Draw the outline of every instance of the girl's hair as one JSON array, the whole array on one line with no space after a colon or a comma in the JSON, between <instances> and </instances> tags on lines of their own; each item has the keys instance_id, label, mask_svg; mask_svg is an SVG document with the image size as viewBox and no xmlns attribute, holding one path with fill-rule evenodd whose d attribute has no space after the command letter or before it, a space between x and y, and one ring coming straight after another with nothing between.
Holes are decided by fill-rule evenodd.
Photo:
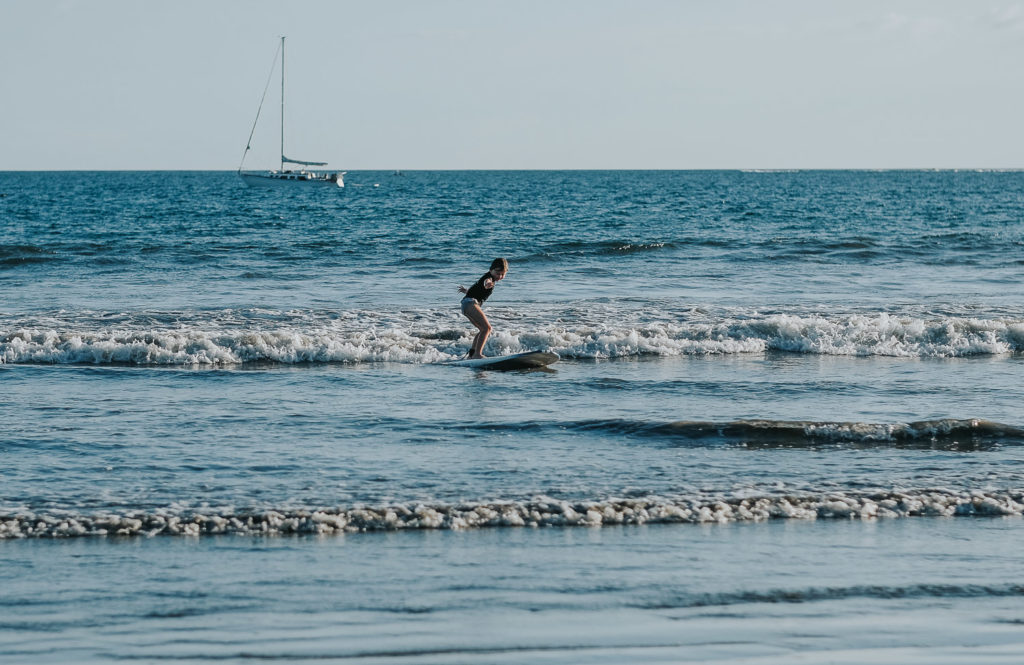
<instances>
[{"instance_id":1,"label":"girl's hair","mask_svg":"<svg viewBox=\"0 0 1024 665\"><path fill-rule=\"evenodd\" d=\"M492 270L499 269L505 272L509 271L508 270L508 263L507 259L503 258L497 258L492 261L490 268Z\"/></svg>"}]
</instances>

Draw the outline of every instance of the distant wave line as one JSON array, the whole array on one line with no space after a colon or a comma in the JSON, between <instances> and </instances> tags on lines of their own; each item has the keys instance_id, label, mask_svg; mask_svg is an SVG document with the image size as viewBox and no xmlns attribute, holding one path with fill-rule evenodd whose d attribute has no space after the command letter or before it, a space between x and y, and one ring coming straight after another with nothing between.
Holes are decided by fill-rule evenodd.
<instances>
[{"instance_id":1,"label":"distant wave line","mask_svg":"<svg viewBox=\"0 0 1024 665\"><path fill-rule=\"evenodd\" d=\"M807 603L858 598L894 599L909 598L983 598L1024 596L1024 585L1008 583L996 585L964 584L912 584L905 586L881 585L858 585L839 587L812 587L792 589L773 589L762 591L742 591L721 593L687 594L674 599L662 599L632 605L642 609L678 609L731 606L756 603L787 604Z\"/></svg>"}]
</instances>

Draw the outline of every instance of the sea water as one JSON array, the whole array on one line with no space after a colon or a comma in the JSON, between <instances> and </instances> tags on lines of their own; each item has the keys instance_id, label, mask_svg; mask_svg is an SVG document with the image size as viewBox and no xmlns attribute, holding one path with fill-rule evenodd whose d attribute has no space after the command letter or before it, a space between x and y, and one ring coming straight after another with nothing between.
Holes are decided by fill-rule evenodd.
<instances>
[{"instance_id":1,"label":"sea water","mask_svg":"<svg viewBox=\"0 0 1024 665\"><path fill-rule=\"evenodd\" d=\"M0 634L0 659L14 662L217 661L481 663L772 662L1019 662L1024 656L1024 454L1024 303L1024 172L616 172L352 172L345 189L247 190L234 173L0 173ZM562 359L546 371L497 373L445 366L468 351L475 330L458 310L460 294L499 255L512 267L484 308L494 328L487 354L553 349Z\"/></svg>"}]
</instances>

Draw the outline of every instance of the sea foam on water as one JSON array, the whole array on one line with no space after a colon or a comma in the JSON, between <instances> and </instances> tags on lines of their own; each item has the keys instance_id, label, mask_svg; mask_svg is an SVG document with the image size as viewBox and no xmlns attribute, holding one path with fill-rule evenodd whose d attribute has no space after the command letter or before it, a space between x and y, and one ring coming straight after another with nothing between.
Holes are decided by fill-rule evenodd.
<instances>
[{"instance_id":1,"label":"sea foam on water","mask_svg":"<svg viewBox=\"0 0 1024 665\"><path fill-rule=\"evenodd\" d=\"M181 508L160 512L131 511L124 514L109 513L93 515L82 514L19 512L0 516L0 539L94 536L148 536L165 535L194 536L228 534L261 535L322 534L419 529L466 529L512 527L591 527L661 523L720 523L790 519L864 519L922 517L967 517L1024 516L1024 490L994 491L955 491L947 489L863 493L839 492L823 495L794 495L712 499L659 497L571 502L540 496L530 501L446 505L402 504L374 507L242 510L224 509L216 513L205 507L202 512Z\"/></svg>"},{"instance_id":2,"label":"sea foam on water","mask_svg":"<svg viewBox=\"0 0 1024 665\"><path fill-rule=\"evenodd\" d=\"M347 312L344 318L321 312L292 312L273 321L255 320L247 324L213 313L196 314L172 330L146 325L107 327L95 324L84 327L71 312L44 329L14 318L0 319L0 363L183 365L226 365L253 362L303 363L438 362L463 356L471 343L471 331L455 314L443 311L408 311L383 321L377 312ZM545 347L565 358L618 358L644 356L716 355L776 351L820 355L919 357L961 357L1012 353L1024 350L1024 319L981 319L952 315L932 320L886 313L823 316L788 314L698 317L686 312L675 316L663 311L651 315L653 321L631 321L636 312L610 313L606 323L564 320L555 323L545 314L525 322L513 322L499 326L489 342L496 353L511 353ZM425 326L423 318L436 322Z\"/></svg>"}]
</instances>

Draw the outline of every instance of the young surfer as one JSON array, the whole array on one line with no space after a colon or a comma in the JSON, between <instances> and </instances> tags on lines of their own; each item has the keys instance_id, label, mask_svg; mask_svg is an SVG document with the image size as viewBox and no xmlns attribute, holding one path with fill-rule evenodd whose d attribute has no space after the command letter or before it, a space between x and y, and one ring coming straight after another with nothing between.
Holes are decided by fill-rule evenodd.
<instances>
[{"instance_id":1,"label":"young surfer","mask_svg":"<svg viewBox=\"0 0 1024 665\"><path fill-rule=\"evenodd\" d=\"M492 263L488 272L481 276L479 280L468 289L459 284L458 291L466 295L461 302L461 311L479 331L475 337L467 358L471 359L482 358L484 346L492 329L482 309L482 304L492 293L495 283L503 279L508 271L508 261L503 258L497 258Z\"/></svg>"}]
</instances>

